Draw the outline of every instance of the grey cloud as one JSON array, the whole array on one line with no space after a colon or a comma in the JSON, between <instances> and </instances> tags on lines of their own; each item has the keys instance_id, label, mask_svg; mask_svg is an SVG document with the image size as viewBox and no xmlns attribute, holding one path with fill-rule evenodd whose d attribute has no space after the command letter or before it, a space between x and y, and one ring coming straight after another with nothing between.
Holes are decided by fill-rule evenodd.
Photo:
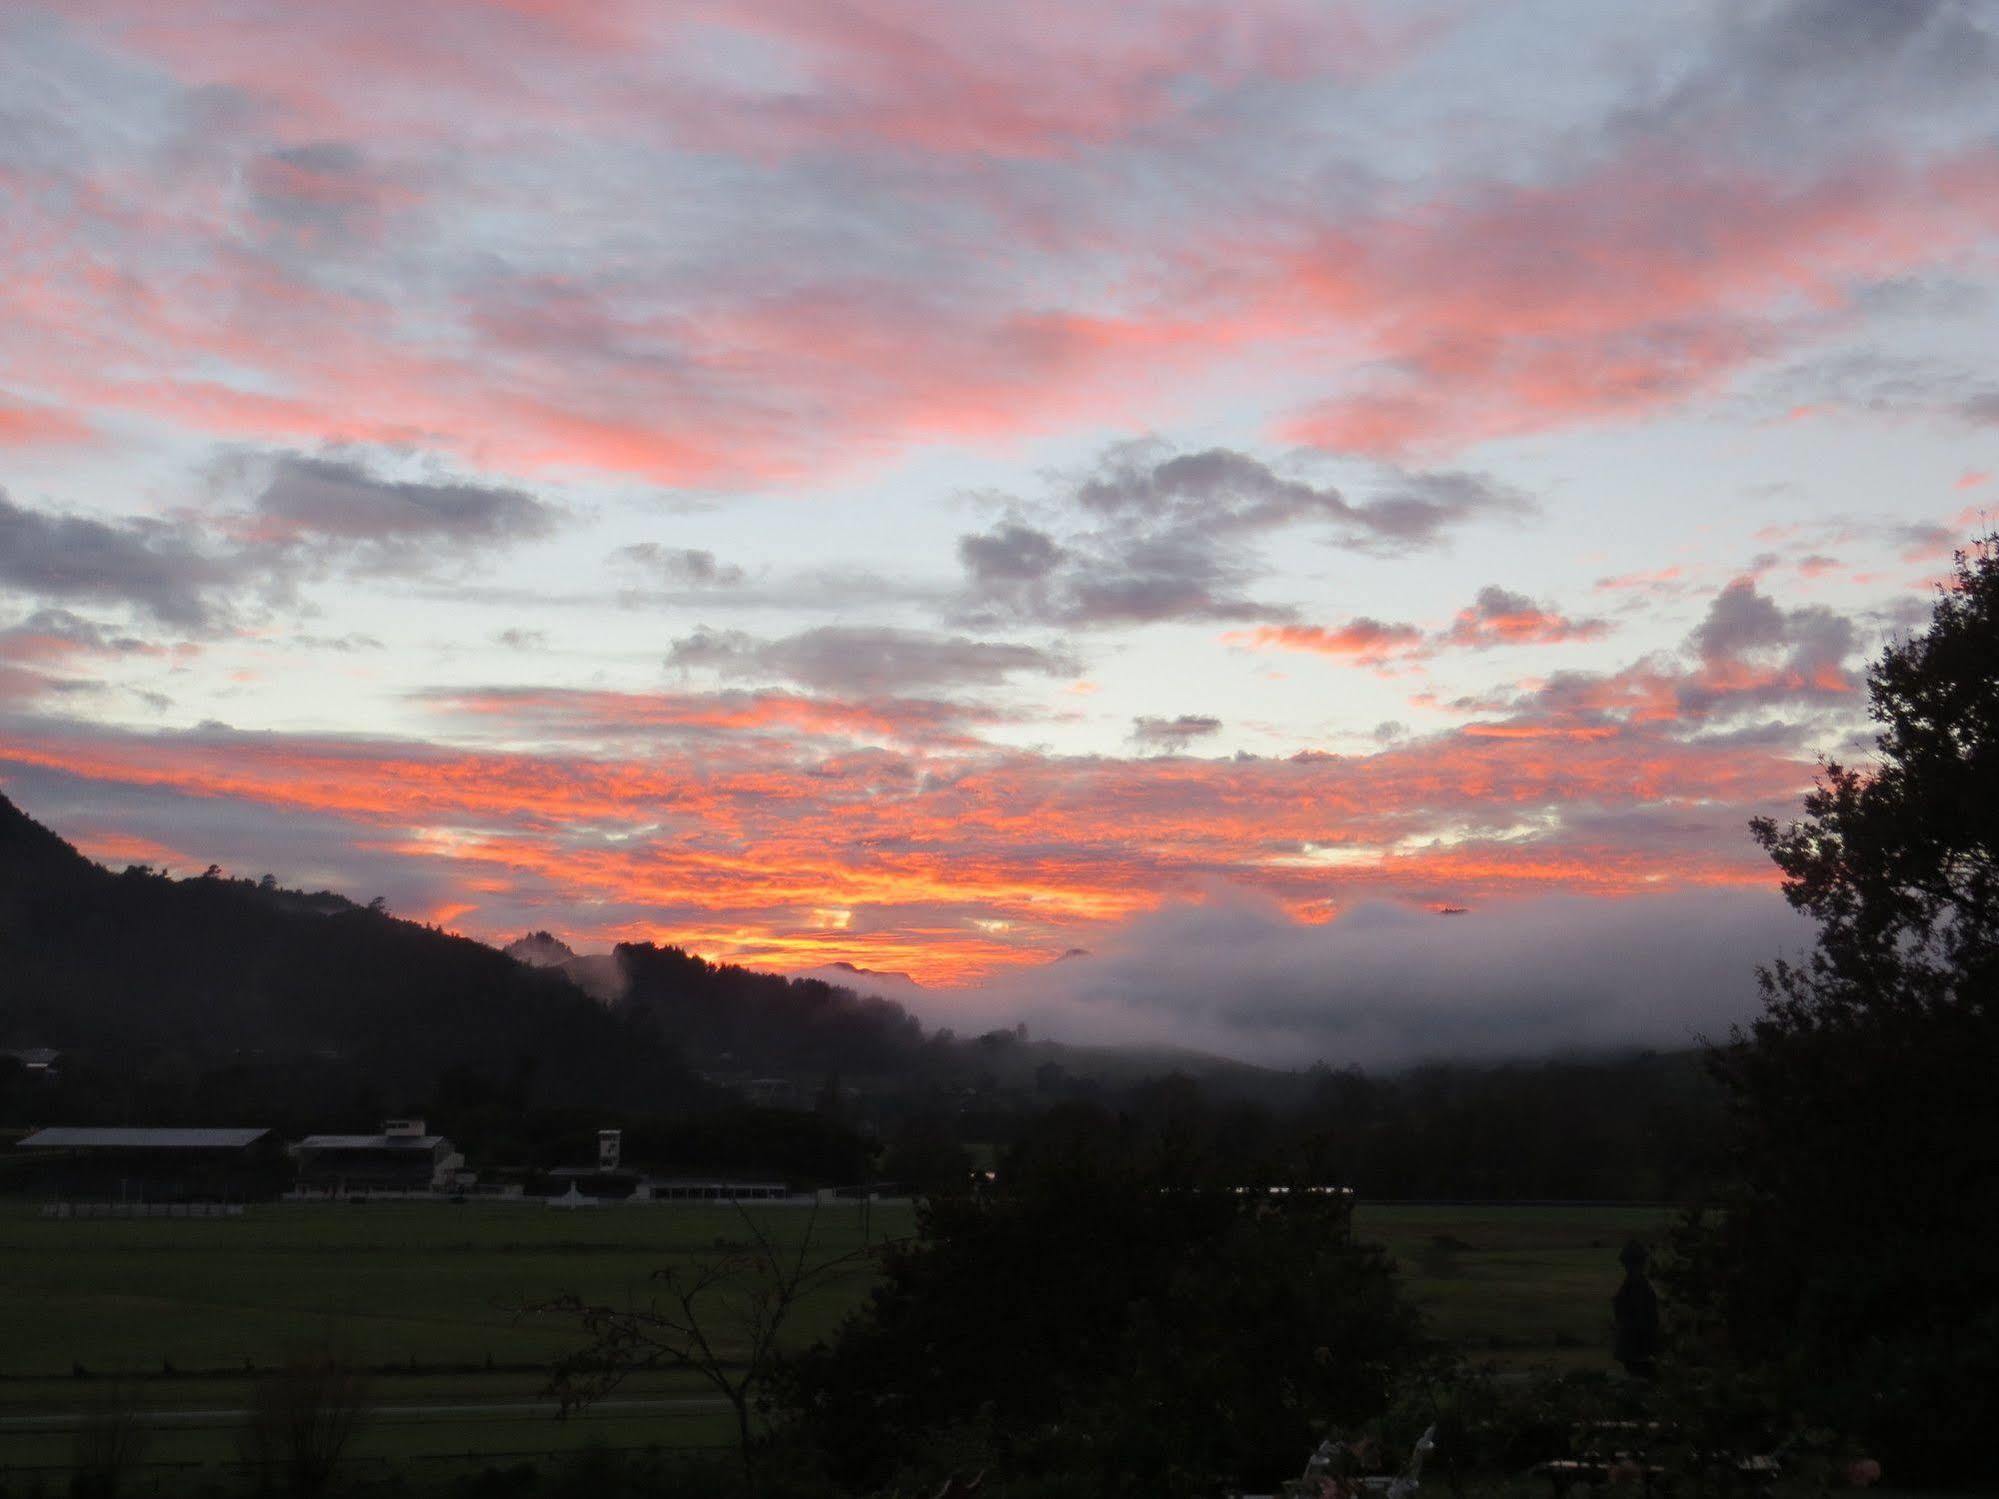
<instances>
[{"instance_id":1,"label":"grey cloud","mask_svg":"<svg viewBox=\"0 0 1999 1499\"><path fill-rule=\"evenodd\" d=\"M225 610L219 594L245 572L240 559L206 549L188 526L143 518L129 518L115 522L25 508L0 489L0 584L43 598L123 604L151 616L163 624L189 629L209 628Z\"/></svg>"},{"instance_id":2,"label":"grey cloud","mask_svg":"<svg viewBox=\"0 0 1999 1499\"><path fill-rule=\"evenodd\" d=\"M1094 625L1189 620L1287 620L1294 612L1284 606L1256 602L1237 592L1248 580L1249 569L1208 545L1159 540L1134 546L1113 564L1094 570L1079 569L1049 615L1054 622ZM1015 595L1016 611L1030 617L1042 610L1019 608L1021 596Z\"/></svg>"},{"instance_id":3,"label":"grey cloud","mask_svg":"<svg viewBox=\"0 0 1999 1499\"><path fill-rule=\"evenodd\" d=\"M375 238L392 209L416 202L417 196L397 181L394 173L347 141L319 141L260 152L242 163L241 180L248 207L265 232L263 249L279 254L302 249L311 252Z\"/></svg>"},{"instance_id":4,"label":"grey cloud","mask_svg":"<svg viewBox=\"0 0 1999 1499\"><path fill-rule=\"evenodd\" d=\"M1842 664L1860 645L1850 620L1821 605L1785 611L1757 592L1751 581L1739 578L1721 592L1688 643L1709 662L1738 657L1759 650L1787 651L1786 667L1801 694L1822 691L1832 682L1847 683Z\"/></svg>"},{"instance_id":5,"label":"grey cloud","mask_svg":"<svg viewBox=\"0 0 1999 1499\"><path fill-rule=\"evenodd\" d=\"M1705 660L1733 658L1745 651L1784 644L1789 631L1785 614L1748 579L1738 579L1730 583L1712 602L1707 613L1690 638L1690 643Z\"/></svg>"},{"instance_id":6,"label":"grey cloud","mask_svg":"<svg viewBox=\"0 0 1999 1499\"><path fill-rule=\"evenodd\" d=\"M286 452L263 458L234 455L216 466L220 478L255 475L259 486L247 510L219 512L201 526L188 517L106 519L25 508L0 489L0 584L42 599L122 604L165 625L194 632L225 628L245 599L283 600L300 580L337 566L349 570L400 574L551 532L561 512L516 489L467 483L399 481L377 477L356 461Z\"/></svg>"},{"instance_id":7,"label":"grey cloud","mask_svg":"<svg viewBox=\"0 0 1999 1499\"><path fill-rule=\"evenodd\" d=\"M1234 450L1216 449L1159 459L1157 444L1141 443L1115 448L1074 492L1079 507L1142 534L1193 534L1211 538L1258 533L1298 524L1321 524L1341 543L1370 551L1433 544L1447 526L1480 513L1527 509L1523 497L1481 476L1458 473L1396 476L1386 492L1356 505L1340 489L1282 476L1262 461Z\"/></svg>"},{"instance_id":8,"label":"grey cloud","mask_svg":"<svg viewBox=\"0 0 1999 1499\"><path fill-rule=\"evenodd\" d=\"M1862 286L1852 293L1853 304L1865 314L1887 317L1905 317L1917 319L1946 318L1967 319L1981 313L1992 299L1989 291L1976 283L1945 275L1910 275L1890 278Z\"/></svg>"},{"instance_id":9,"label":"grey cloud","mask_svg":"<svg viewBox=\"0 0 1999 1499\"><path fill-rule=\"evenodd\" d=\"M1479 590L1471 611L1479 617L1490 618L1533 611L1538 609L1533 600L1526 595L1506 589L1499 585L1487 585Z\"/></svg>"},{"instance_id":10,"label":"grey cloud","mask_svg":"<svg viewBox=\"0 0 1999 1499\"><path fill-rule=\"evenodd\" d=\"M1999 426L1999 386L1979 372L1934 359L1899 358L1868 352L1857 352L1795 363L1765 382L1757 398L1763 406L1784 409L1828 407L1892 419L1921 418L1974 428Z\"/></svg>"},{"instance_id":11,"label":"grey cloud","mask_svg":"<svg viewBox=\"0 0 1999 1499\"><path fill-rule=\"evenodd\" d=\"M1049 575L1067 555L1049 534L1015 522L1005 522L986 533L962 536L958 545L959 557L966 571L976 584L985 585L1037 582Z\"/></svg>"},{"instance_id":12,"label":"grey cloud","mask_svg":"<svg viewBox=\"0 0 1999 1499\"><path fill-rule=\"evenodd\" d=\"M1977 426L1999 426L1999 390L1988 389L1963 398L1955 404L1954 413L1964 422Z\"/></svg>"},{"instance_id":13,"label":"grey cloud","mask_svg":"<svg viewBox=\"0 0 1999 1499\"><path fill-rule=\"evenodd\" d=\"M1223 726L1218 718L1202 715L1180 715L1173 718L1143 716L1135 717L1130 737L1135 743L1148 748L1176 748L1219 733Z\"/></svg>"},{"instance_id":14,"label":"grey cloud","mask_svg":"<svg viewBox=\"0 0 1999 1499\"><path fill-rule=\"evenodd\" d=\"M560 512L518 489L461 482L427 483L380 478L353 460L283 453L274 457L270 479L252 505L260 540L324 550L364 549L376 565L398 568L421 563L407 548L471 549L546 536L554 529Z\"/></svg>"},{"instance_id":15,"label":"grey cloud","mask_svg":"<svg viewBox=\"0 0 1999 1499\"><path fill-rule=\"evenodd\" d=\"M708 670L729 678L783 679L819 690L855 694L900 693L919 688L994 685L1015 674L1074 675L1080 665L1064 652L1027 645L885 627L826 626L775 639L755 637L744 632L700 630L675 642L666 658L669 667Z\"/></svg>"},{"instance_id":16,"label":"grey cloud","mask_svg":"<svg viewBox=\"0 0 1999 1499\"><path fill-rule=\"evenodd\" d=\"M1461 471L1399 475L1380 495L1360 505L1355 512L1380 549L1414 548L1435 543L1449 527L1483 516L1523 516L1533 511L1533 503L1522 493L1486 476Z\"/></svg>"},{"instance_id":17,"label":"grey cloud","mask_svg":"<svg viewBox=\"0 0 1999 1499\"><path fill-rule=\"evenodd\" d=\"M1255 598L1251 591L1263 569L1254 549L1259 539L1293 527L1311 528L1324 542L1367 553L1403 552L1437 543L1449 528L1482 515L1518 513L1530 508L1524 497L1487 479L1467 474L1396 475L1378 494L1358 504L1337 488L1286 476L1251 455L1223 448L1176 455L1162 443L1147 441L1114 446L1088 474L1070 482L1046 508L1054 518L1043 526L1013 512L985 531L962 536L957 547L967 586L958 613L971 622L1022 620L1083 627L1170 621L1286 621L1297 617L1293 607Z\"/></svg>"},{"instance_id":18,"label":"grey cloud","mask_svg":"<svg viewBox=\"0 0 1999 1499\"><path fill-rule=\"evenodd\" d=\"M515 650L530 650L543 648L548 640L544 631L518 628L510 628L500 631L494 638L496 643Z\"/></svg>"},{"instance_id":19,"label":"grey cloud","mask_svg":"<svg viewBox=\"0 0 1999 1499\"><path fill-rule=\"evenodd\" d=\"M1720 19L1707 54L1654 103L1626 113L1624 130L1650 139L1675 138L1698 143L1724 136L1735 148L1760 151L1774 158L1817 157L1860 134L1875 140L1990 102L1990 79L1999 67L1999 43L1974 0L1751 0L1719 6Z\"/></svg>"},{"instance_id":20,"label":"grey cloud","mask_svg":"<svg viewBox=\"0 0 1999 1499\"><path fill-rule=\"evenodd\" d=\"M115 656L150 649L144 641L112 632L93 621L63 609L41 609L0 630L0 705L22 706L49 695L103 691L104 683L53 674L77 658Z\"/></svg>"},{"instance_id":21,"label":"grey cloud","mask_svg":"<svg viewBox=\"0 0 1999 1499\"><path fill-rule=\"evenodd\" d=\"M1158 459L1158 444L1144 443L1116 447L1075 491L1075 502L1085 509L1119 521L1196 525L1211 533L1264 529L1303 520L1344 520L1353 510L1338 490L1283 478L1260 461L1234 450L1216 449Z\"/></svg>"},{"instance_id":22,"label":"grey cloud","mask_svg":"<svg viewBox=\"0 0 1999 1499\"><path fill-rule=\"evenodd\" d=\"M5 632L10 637L28 637L57 642L77 650L100 654L125 654L149 649L148 643L130 635L115 633L99 623L64 609L38 609Z\"/></svg>"},{"instance_id":23,"label":"grey cloud","mask_svg":"<svg viewBox=\"0 0 1999 1499\"><path fill-rule=\"evenodd\" d=\"M364 632L352 632L337 636L298 634L292 637L293 644L308 649L327 650L342 653L350 653L385 649L384 641Z\"/></svg>"},{"instance_id":24,"label":"grey cloud","mask_svg":"<svg viewBox=\"0 0 1999 1499\"><path fill-rule=\"evenodd\" d=\"M1553 896L1481 903L1453 922L1409 906L1363 905L1322 926L1301 925L1261 897L1223 889L1199 904L1176 905L1142 917L1094 944L1094 955L1000 980L954 1007L1027 1018L1037 1030L1075 1040L1159 1041L1292 1066L1309 1057L1379 1068L1440 1057L1517 1057L1636 1046L1685 1047L1755 1013L1755 966L1807 943L1810 929L1775 893L1733 891L1608 900Z\"/></svg>"},{"instance_id":25,"label":"grey cloud","mask_svg":"<svg viewBox=\"0 0 1999 1499\"><path fill-rule=\"evenodd\" d=\"M711 550L666 547L652 541L620 547L613 555L614 559L639 568L651 578L669 585L686 588L733 588L746 580L745 570L737 566L720 562Z\"/></svg>"}]
</instances>

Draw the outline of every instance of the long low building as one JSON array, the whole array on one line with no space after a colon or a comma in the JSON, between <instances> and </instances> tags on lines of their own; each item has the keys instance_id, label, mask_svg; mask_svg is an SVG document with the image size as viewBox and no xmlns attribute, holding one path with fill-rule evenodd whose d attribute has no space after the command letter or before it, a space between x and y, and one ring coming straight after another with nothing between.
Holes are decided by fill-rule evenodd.
<instances>
[{"instance_id":1,"label":"long low building","mask_svg":"<svg viewBox=\"0 0 1999 1499\"><path fill-rule=\"evenodd\" d=\"M298 1187L338 1194L373 1191L429 1191L446 1184L453 1170L462 1162L448 1138L425 1132L423 1120L388 1120L379 1135L311 1135L296 1145Z\"/></svg>"},{"instance_id":2,"label":"long low building","mask_svg":"<svg viewBox=\"0 0 1999 1499\"><path fill-rule=\"evenodd\" d=\"M257 1128L152 1128L59 1126L36 1130L15 1144L15 1151L32 1162L33 1179L45 1190L63 1198L117 1202L168 1203L247 1200L272 1196L282 1189L288 1168L283 1142L272 1130Z\"/></svg>"}]
</instances>

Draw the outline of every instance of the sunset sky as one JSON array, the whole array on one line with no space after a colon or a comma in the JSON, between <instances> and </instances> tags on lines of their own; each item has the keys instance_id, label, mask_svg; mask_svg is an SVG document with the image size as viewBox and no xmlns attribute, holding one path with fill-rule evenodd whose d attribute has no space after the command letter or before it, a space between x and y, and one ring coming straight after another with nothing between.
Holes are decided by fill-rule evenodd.
<instances>
[{"instance_id":1,"label":"sunset sky","mask_svg":"<svg viewBox=\"0 0 1999 1499\"><path fill-rule=\"evenodd\" d=\"M1028 1012L1076 1035L1148 1035L1273 1059L1681 1040L1753 1003L1752 964L1802 940L1744 823L1794 806L1819 754L1865 746L1865 660L1921 621L1950 554L1999 507L1999 7L1901 0L963 5L905 0L0 1L0 790L103 861L274 875L494 941L547 926L584 951L644 938L785 972L843 963L910 976L928 1018Z\"/></svg>"}]
</instances>

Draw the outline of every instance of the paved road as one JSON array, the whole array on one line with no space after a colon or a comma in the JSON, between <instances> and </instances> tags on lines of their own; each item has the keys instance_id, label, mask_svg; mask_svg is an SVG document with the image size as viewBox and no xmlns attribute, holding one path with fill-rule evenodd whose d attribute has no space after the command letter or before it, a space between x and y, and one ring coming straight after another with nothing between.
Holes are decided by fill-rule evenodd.
<instances>
[{"instance_id":1,"label":"paved road","mask_svg":"<svg viewBox=\"0 0 1999 1499\"><path fill-rule=\"evenodd\" d=\"M487 1417L554 1417L560 1409L556 1403L514 1401L458 1404L394 1404L372 1408L374 1424ZM697 1413L729 1410L727 1402L718 1396L605 1399L592 1404L584 1415L614 1413ZM233 1425L247 1420L251 1413L243 1409L186 1410L165 1409L139 1412L143 1424L155 1427L193 1427ZM0 1417L0 1431L28 1433L72 1430L96 1413L75 1411Z\"/></svg>"}]
</instances>

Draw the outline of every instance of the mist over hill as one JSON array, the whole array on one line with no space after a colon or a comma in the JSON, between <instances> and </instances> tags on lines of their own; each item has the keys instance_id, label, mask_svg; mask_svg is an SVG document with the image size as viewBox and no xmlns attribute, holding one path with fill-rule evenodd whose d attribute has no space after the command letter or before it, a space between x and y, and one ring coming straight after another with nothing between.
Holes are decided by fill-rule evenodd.
<instances>
[{"instance_id":1,"label":"mist over hill","mask_svg":"<svg viewBox=\"0 0 1999 1499\"><path fill-rule=\"evenodd\" d=\"M1221 1173L1300 1170L1380 1196L1657 1197L1698 1169L1717 1103L1695 1055L1687 1051L1424 1065L1376 1076L1302 1056L1288 1069L1263 1068L1174 1046L1078 1045L1036 1037L1018 1022L966 1036L926 1024L899 1001L814 978L760 973L647 943L582 955L552 932L533 932L502 951L337 896L209 873L177 880L143 866L107 871L0 797L0 1052L48 1047L64 1054L60 1081L35 1080L0 1056L0 1123L267 1124L280 1129L367 1128L386 1113L425 1111L485 1163L557 1163L588 1157L597 1127L623 1125L634 1157L691 1169L767 1170L802 1179L849 1182L866 1170L960 1169L962 1145L1062 1139L1077 1129L1132 1149L1190 1151Z\"/></svg>"},{"instance_id":2,"label":"mist over hill","mask_svg":"<svg viewBox=\"0 0 1999 1499\"><path fill-rule=\"evenodd\" d=\"M1257 1071L1217 1058L1060 1047L1005 1028L979 1039L927 1028L900 1003L814 978L788 978L707 961L676 948L627 943L608 954L580 954L548 931L530 933L501 951L326 892L303 892L217 872L177 880L143 865L107 871L0 796L0 961L10 978L0 998L0 1047L48 1046L193 1067L283 1063L347 1077L391 1097L421 1097L447 1070L505 1079L531 1073L537 1096L557 1102L614 1104L696 1099L718 1083L779 1079L807 1098L831 1073L868 1081L875 1090L950 1084L1026 1087L1047 1063L1114 1080L1173 1069L1238 1078Z\"/></svg>"}]
</instances>

